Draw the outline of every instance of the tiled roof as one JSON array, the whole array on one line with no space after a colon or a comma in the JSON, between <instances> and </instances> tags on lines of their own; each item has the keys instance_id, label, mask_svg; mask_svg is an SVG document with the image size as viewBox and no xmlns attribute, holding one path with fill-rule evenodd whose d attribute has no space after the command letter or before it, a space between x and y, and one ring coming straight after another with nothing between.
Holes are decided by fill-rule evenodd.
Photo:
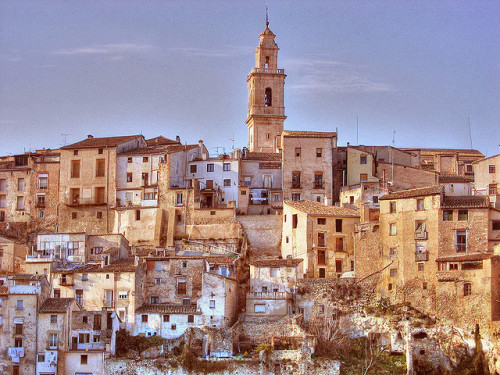
<instances>
[{"instance_id":1,"label":"tiled roof","mask_svg":"<svg viewBox=\"0 0 500 375\"><path fill-rule=\"evenodd\" d=\"M482 260L491 258L492 257L496 255L492 253L471 253L467 254L459 254L447 255L436 258L436 262L447 262L454 261L452 262L467 261Z\"/></svg>"},{"instance_id":2,"label":"tiled roof","mask_svg":"<svg viewBox=\"0 0 500 375\"><path fill-rule=\"evenodd\" d=\"M53 268L53 272L58 273L78 273L111 272L135 272L137 267L134 263L134 258L127 258L118 260L109 265L102 267L100 263L89 263L82 265L71 263L59 265Z\"/></svg>"},{"instance_id":3,"label":"tiled roof","mask_svg":"<svg viewBox=\"0 0 500 375\"><path fill-rule=\"evenodd\" d=\"M151 147L142 148L139 148L122 152L118 155L121 156L129 156L144 155L148 155L163 154L167 153L169 145L165 146Z\"/></svg>"},{"instance_id":4,"label":"tiled roof","mask_svg":"<svg viewBox=\"0 0 500 375\"><path fill-rule=\"evenodd\" d=\"M288 259L258 259L251 261L250 262L251 265L263 267L269 266L273 267L288 266L295 266L299 264L304 260L300 259L292 259L286 258Z\"/></svg>"},{"instance_id":5,"label":"tiled roof","mask_svg":"<svg viewBox=\"0 0 500 375\"><path fill-rule=\"evenodd\" d=\"M0 295L4 295L8 294L9 290L9 288L7 286L3 285L1 285L0 288Z\"/></svg>"},{"instance_id":6,"label":"tiled roof","mask_svg":"<svg viewBox=\"0 0 500 375\"><path fill-rule=\"evenodd\" d=\"M291 207L306 213L314 215L330 216L341 217L360 217L360 215L357 211L350 209L341 207L333 206L327 206L321 203L308 200L292 201L286 200L285 203Z\"/></svg>"},{"instance_id":7,"label":"tiled roof","mask_svg":"<svg viewBox=\"0 0 500 375\"><path fill-rule=\"evenodd\" d=\"M236 259L237 261L238 257L220 256L207 256L209 257L204 257L205 260L210 263L221 264L232 264Z\"/></svg>"},{"instance_id":8,"label":"tiled roof","mask_svg":"<svg viewBox=\"0 0 500 375\"><path fill-rule=\"evenodd\" d=\"M443 190L442 186L437 185L435 186L421 188L411 189L407 190L399 191L385 195L379 198L379 200L401 199L432 195L441 194Z\"/></svg>"},{"instance_id":9,"label":"tiled roof","mask_svg":"<svg viewBox=\"0 0 500 375\"><path fill-rule=\"evenodd\" d=\"M68 308L74 300L73 298L47 298L43 304L41 306L39 310L39 313L62 313L66 312Z\"/></svg>"},{"instance_id":10,"label":"tiled roof","mask_svg":"<svg viewBox=\"0 0 500 375\"><path fill-rule=\"evenodd\" d=\"M187 151L198 147L200 146L197 144L193 144L191 145L173 145L167 146L167 150L166 153L174 153L183 151Z\"/></svg>"},{"instance_id":11,"label":"tiled roof","mask_svg":"<svg viewBox=\"0 0 500 375\"><path fill-rule=\"evenodd\" d=\"M136 309L136 313L142 314L147 313L152 314L150 313L157 314L200 314L197 310L197 306L192 304L190 305L182 305L160 304L145 304Z\"/></svg>"},{"instance_id":12,"label":"tiled roof","mask_svg":"<svg viewBox=\"0 0 500 375\"><path fill-rule=\"evenodd\" d=\"M468 154L478 156L484 156L480 151L472 149L454 149L434 148L400 148L401 150L408 151L419 151L422 153L451 153Z\"/></svg>"},{"instance_id":13,"label":"tiled roof","mask_svg":"<svg viewBox=\"0 0 500 375\"><path fill-rule=\"evenodd\" d=\"M246 152L244 158L242 159L246 160L267 161L281 162L282 158L281 154L279 153L268 153L250 152Z\"/></svg>"},{"instance_id":14,"label":"tiled roof","mask_svg":"<svg viewBox=\"0 0 500 375\"><path fill-rule=\"evenodd\" d=\"M489 159L496 158L500 157L500 154L495 154L497 155L494 155L487 157L484 158L473 162L472 164L476 164L484 161Z\"/></svg>"},{"instance_id":15,"label":"tiled roof","mask_svg":"<svg viewBox=\"0 0 500 375\"><path fill-rule=\"evenodd\" d=\"M304 131L284 131L283 130L282 135L286 137L290 137L311 138L327 138L336 137L337 133L335 132L326 132Z\"/></svg>"},{"instance_id":16,"label":"tiled roof","mask_svg":"<svg viewBox=\"0 0 500 375\"><path fill-rule=\"evenodd\" d=\"M46 277L45 275L33 274L17 274L10 276L9 279L14 280L37 281L39 281Z\"/></svg>"},{"instance_id":17,"label":"tiled roof","mask_svg":"<svg viewBox=\"0 0 500 375\"><path fill-rule=\"evenodd\" d=\"M474 181L474 178L471 176L464 176L452 174L440 174L439 177L439 183L469 183Z\"/></svg>"},{"instance_id":18,"label":"tiled roof","mask_svg":"<svg viewBox=\"0 0 500 375\"><path fill-rule=\"evenodd\" d=\"M489 200L488 196L448 196L444 198L442 208L489 208L490 206Z\"/></svg>"},{"instance_id":19,"label":"tiled roof","mask_svg":"<svg viewBox=\"0 0 500 375\"><path fill-rule=\"evenodd\" d=\"M170 139L167 138L162 136L159 136L154 138L146 140L147 146L157 146L162 145L179 144L180 142Z\"/></svg>"},{"instance_id":20,"label":"tiled roof","mask_svg":"<svg viewBox=\"0 0 500 375\"><path fill-rule=\"evenodd\" d=\"M98 138L88 138L76 143L62 147L61 148L62 150L69 149L85 148L106 147L104 146L111 147L115 147L121 144L137 138L143 138L143 135L133 135L129 136L106 137Z\"/></svg>"}]
</instances>

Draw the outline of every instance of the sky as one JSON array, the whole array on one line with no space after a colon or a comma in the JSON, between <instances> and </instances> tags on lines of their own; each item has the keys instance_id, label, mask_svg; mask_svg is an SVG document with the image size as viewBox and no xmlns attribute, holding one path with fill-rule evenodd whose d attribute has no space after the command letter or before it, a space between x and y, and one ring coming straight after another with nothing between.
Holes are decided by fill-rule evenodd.
<instances>
[{"instance_id":1,"label":"sky","mask_svg":"<svg viewBox=\"0 0 500 375\"><path fill-rule=\"evenodd\" d=\"M55 148L82 140L90 133L96 137L142 134L148 139L160 135L170 138L179 135L183 143L196 143L201 138L212 154L248 146L246 119L248 98L246 76L255 65L254 51L265 25L266 1L254 0L110 1L0 0L0 156L44 148ZM270 26L279 47L278 67L285 69L285 130L338 131L338 146L362 144L406 147L476 148L488 156L500 153L500 1L490 1L386 1L316 1L268 0Z\"/></svg>"}]
</instances>

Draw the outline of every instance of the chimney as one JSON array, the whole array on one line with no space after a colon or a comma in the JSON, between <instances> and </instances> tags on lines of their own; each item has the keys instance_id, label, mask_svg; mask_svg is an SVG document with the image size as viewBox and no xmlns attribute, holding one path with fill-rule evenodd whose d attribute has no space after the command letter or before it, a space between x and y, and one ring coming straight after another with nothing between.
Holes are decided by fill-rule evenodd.
<instances>
[{"instance_id":1,"label":"chimney","mask_svg":"<svg viewBox=\"0 0 500 375\"><path fill-rule=\"evenodd\" d=\"M88 137L87 135L88 139L93 139L94 138L93 135L89 134L88 133Z\"/></svg>"},{"instance_id":2,"label":"chimney","mask_svg":"<svg viewBox=\"0 0 500 375\"><path fill-rule=\"evenodd\" d=\"M180 144L180 136L177 135L176 138L176 142L179 142Z\"/></svg>"}]
</instances>

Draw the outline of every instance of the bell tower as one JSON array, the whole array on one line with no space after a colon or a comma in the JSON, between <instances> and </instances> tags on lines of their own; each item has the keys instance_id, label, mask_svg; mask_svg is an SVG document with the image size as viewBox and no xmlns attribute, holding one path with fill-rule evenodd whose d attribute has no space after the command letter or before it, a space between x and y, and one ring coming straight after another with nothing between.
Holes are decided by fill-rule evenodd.
<instances>
[{"instance_id":1,"label":"bell tower","mask_svg":"<svg viewBox=\"0 0 500 375\"><path fill-rule=\"evenodd\" d=\"M256 58L256 66L251 71L247 77L249 102L248 103L248 113L246 123L248 127L249 152L278 152L281 147L280 142L283 129L283 123L286 118L284 110L284 84L285 78L284 69L277 69L278 47L274 39L276 35L268 28L270 22L266 21L266 27L259 37L259 44L255 52Z\"/></svg>"}]
</instances>

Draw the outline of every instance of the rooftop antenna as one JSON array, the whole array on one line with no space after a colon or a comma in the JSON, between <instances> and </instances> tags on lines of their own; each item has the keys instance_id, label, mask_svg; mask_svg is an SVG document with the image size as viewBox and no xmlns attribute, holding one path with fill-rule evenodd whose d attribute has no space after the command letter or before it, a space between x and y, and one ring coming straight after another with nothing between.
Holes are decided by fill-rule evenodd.
<instances>
[{"instance_id":1,"label":"rooftop antenna","mask_svg":"<svg viewBox=\"0 0 500 375\"><path fill-rule=\"evenodd\" d=\"M357 115L356 120L356 143L359 147L359 120Z\"/></svg>"},{"instance_id":2,"label":"rooftop antenna","mask_svg":"<svg viewBox=\"0 0 500 375\"><path fill-rule=\"evenodd\" d=\"M470 118L468 118L468 128L469 132L470 144L470 149L473 149L473 144L472 140L471 129Z\"/></svg>"},{"instance_id":3,"label":"rooftop antenna","mask_svg":"<svg viewBox=\"0 0 500 375\"><path fill-rule=\"evenodd\" d=\"M64 136L64 142L63 140L64 145L62 146L66 146L67 144L67 136L72 135L68 133L62 133L60 134L63 138Z\"/></svg>"},{"instance_id":4,"label":"rooftop antenna","mask_svg":"<svg viewBox=\"0 0 500 375\"><path fill-rule=\"evenodd\" d=\"M393 147L395 147L395 137L396 131L394 129L393 133L392 144Z\"/></svg>"}]
</instances>

